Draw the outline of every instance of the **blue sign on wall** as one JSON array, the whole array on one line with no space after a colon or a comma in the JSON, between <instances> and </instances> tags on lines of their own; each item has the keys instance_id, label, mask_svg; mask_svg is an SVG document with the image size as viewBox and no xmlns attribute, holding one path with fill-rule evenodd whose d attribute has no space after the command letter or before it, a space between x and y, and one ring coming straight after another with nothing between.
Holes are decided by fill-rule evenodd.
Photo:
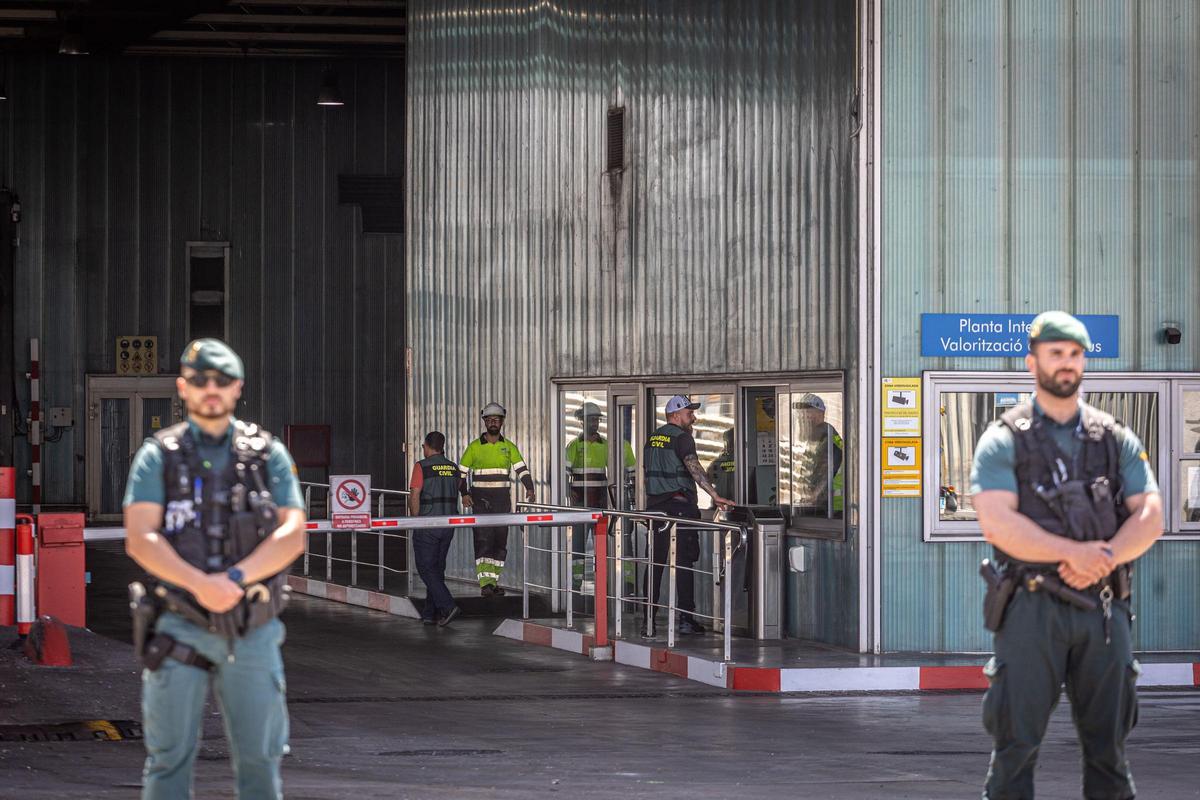
<instances>
[{"instance_id":1,"label":"blue sign on wall","mask_svg":"<svg viewBox=\"0 0 1200 800\"><path fill-rule=\"evenodd\" d=\"M927 314L921 314L921 356L926 357L1017 357L1027 354L1028 330L1036 315L982 314ZM1078 315L1086 327L1094 345L1087 355L1092 358L1119 358L1119 317L1115 315Z\"/></svg>"}]
</instances>

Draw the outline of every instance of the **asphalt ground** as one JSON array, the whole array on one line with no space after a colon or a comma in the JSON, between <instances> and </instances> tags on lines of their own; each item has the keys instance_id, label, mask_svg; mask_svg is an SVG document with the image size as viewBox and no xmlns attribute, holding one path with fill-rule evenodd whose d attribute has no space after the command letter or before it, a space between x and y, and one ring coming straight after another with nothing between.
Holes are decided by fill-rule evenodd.
<instances>
[{"instance_id":1,"label":"asphalt ground","mask_svg":"<svg viewBox=\"0 0 1200 800\"><path fill-rule=\"evenodd\" d=\"M299 596L287 612L288 638L285 648L292 735L283 773L288 798L379 798L978 798L991 746L979 723L980 693L909 693L878 695L737 695L665 675L579 657L491 636L497 619L464 618L445 630L365 609ZM0 651L0 725L138 719L139 672L132 666L119 588L133 573L119 555L89 552L89 566L95 576L89 608L92 631L73 634L76 668L35 668L7 649ZM140 740L0 743L0 798L136 798L143 754ZM1200 691L1142 692L1140 722L1128 745L1140 798L1200 798ZM1038 798L1079 798L1079 751L1065 703L1057 709L1048 732L1038 773ZM209 708L196 773L196 798L233 798L231 769L218 715Z\"/></svg>"}]
</instances>

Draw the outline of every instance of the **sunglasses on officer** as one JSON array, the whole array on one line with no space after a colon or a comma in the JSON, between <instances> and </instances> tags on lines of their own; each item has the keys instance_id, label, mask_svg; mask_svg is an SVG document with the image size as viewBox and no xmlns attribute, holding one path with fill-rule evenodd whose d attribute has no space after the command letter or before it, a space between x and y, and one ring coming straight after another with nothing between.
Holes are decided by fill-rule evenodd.
<instances>
[{"instance_id":1,"label":"sunglasses on officer","mask_svg":"<svg viewBox=\"0 0 1200 800\"><path fill-rule=\"evenodd\" d=\"M220 388L226 388L233 384L237 379L219 372L203 373L197 372L190 375L183 376L185 381L194 387L204 389L210 381L214 383Z\"/></svg>"}]
</instances>

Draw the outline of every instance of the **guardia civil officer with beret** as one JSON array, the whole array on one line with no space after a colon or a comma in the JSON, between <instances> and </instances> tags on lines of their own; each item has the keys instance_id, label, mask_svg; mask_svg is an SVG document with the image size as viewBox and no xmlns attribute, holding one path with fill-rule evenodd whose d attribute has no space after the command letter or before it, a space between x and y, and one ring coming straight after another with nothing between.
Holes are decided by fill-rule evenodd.
<instances>
[{"instance_id":1,"label":"guardia civil officer with beret","mask_svg":"<svg viewBox=\"0 0 1200 800\"><path fill-rule=\"evenodd\" d=\"M281 653L285 630L278 617L285 600L285 570L305 548L305 512L293 463L284 445L264 431L232 416L245 379L241 359L225 344L215 339L199 339L184 350L176 388L188 411L188 420L148 438L133 460L124 501L127 551L155 580L146 592L140 584L131 585L135 647L143 659L143 724L147 754L143 776L143 799L190 798L193 768L206 696L210 682L222 710L240 798L282 798L280 760L286 749L288 726Z\"/></svg>"},{"instance_id":2,"label":"guardia civil officer with beret","mask_svg":"<svg viewBox=\"0 0 1200 800\"><path fill-rule=\"evenodd\" d=\"M1030 329L1030 351L1025 364L1038 383L1034 397L1007 412L986 431L977 445L971 479L972 500L985 538L994 546L997 565L986 560L980 569L989 585L984 618L994 633L994 656L985 669L991 683L983 705L984 724L995 742L983 797L993 800L1034 797L1034 769L1047 723L1065 682L1083 752L1083 795L1088 798L1134 798L1135 790L1125 752L1125 739L1137 720L1136 680L1139 669L1131 651L1130 566L1163 532L1161 497L1141 442L1133 432L1107 414L1081 401L1079 394L1090 338L1083 323L1062 311L1038 315Z\"/></svg>"}]
</instances>

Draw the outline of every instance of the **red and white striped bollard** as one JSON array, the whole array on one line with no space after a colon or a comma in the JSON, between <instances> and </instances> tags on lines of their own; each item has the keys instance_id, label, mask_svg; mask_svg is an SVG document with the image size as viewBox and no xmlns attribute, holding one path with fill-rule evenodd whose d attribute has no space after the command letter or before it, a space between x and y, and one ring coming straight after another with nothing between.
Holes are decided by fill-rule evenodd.
<instances>
[{"instance_id":1,"label":"red and white striped bollard","mask_svg":"<svg viewBox=\"0 0 1200 800\"><path fill-rule=\"evenodd\" d=\"M11 626L15 623L15 467L0 467L0 626Z\"/></svg>"},{"instance_id":2,"label":"red and white striped bollard","mask_svg":"<svg viewBox=\"0 0 1200 800\"><path fill-rule=\"evenodd\" d=\"M23 514L16 517L16 618L18 635L23 638L28 634L35 619L35 576L34 553L34 518Z\"/></svg>"}]
</instances>

